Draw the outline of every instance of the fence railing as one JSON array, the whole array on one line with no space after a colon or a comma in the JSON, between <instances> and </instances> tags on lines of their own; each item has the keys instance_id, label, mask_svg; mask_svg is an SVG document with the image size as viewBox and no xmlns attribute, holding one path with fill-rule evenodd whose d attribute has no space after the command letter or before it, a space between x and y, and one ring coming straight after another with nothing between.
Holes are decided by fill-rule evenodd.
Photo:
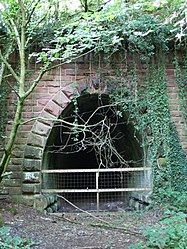
<instances>
[{"instance_id":1,"label":"fence railing","mask_svg":"<svg viewBox=\"0 0 187 249\"><path fill-rule=\"evenodd\" d=\"M94 194L98 211L100 199L104 200L102 196L109 195L113 195L117 192L121 199L123 193L140 191L143 192L152 190L152 183L151 168L145 167L140 167L138 168L113 168L91 169L62 169L46 170L42 170L42 192L45 193L64 194L68 194L68 196L75 194L79 195L79 200L81 200L81 195L88 193L87 195L87 199L89 198L89 194L93 196Z\"/></svg>"}]
</instances>

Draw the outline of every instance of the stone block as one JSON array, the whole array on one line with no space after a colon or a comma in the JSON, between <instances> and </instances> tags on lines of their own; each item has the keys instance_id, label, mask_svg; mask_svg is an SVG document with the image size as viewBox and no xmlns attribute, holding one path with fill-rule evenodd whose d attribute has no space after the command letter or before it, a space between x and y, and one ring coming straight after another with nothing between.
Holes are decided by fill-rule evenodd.
<instances>
[{"instance_id":1,"label":"stone block","mask_svg":"<svg viewBox=\"0 0 187 249\"><path fill-rule=\"evenodd\" d=\"M23 184L24 183L39 183L40 181L40 172L23 172L22 177Z\"/></svg>"},{"instance_id":2,"label":"stone block","mask_svg":"<svg viewBox=\"0 0 187 249\"><path fill-rule=\"evenodd\" d=\"M6 187L20 187L21 185L21 179L10 179L8 178L3 180L5 188Z\"/></svg>"},{"instance_id":3,"label":"stone block","mask_svg":"<svg viewBox=\"0 0 187 249\"><path fill-rule=\"evenodd\" d=\"M24 151L17 151L13 150L12 155L12 157L17 158L23 158L24 154Z\"/></svg>"},{"instance_id":4,"label":"stone block","mask_svg":"<svg viewBox=\"0 0 187 249\"><path fill-rule=\"evenodd\" d=\"M53 123L56 119L54 116L44 110L41 114L41 117L40 122L41 122L48 125L49 126L53 126Z\"/></svg>"},{"instance_id":5,"label":"stone block","mask_svg":"<svg viewBox=\"0 0 187 249\"><path fill-rule=\"evenodd\" d=\"M16 172L20 172L22 169L21 164L19 165L14 165L10 164L7 169L7 171ZM23 159L20 160L23 161ZM12 160L11 161L12 163Z\"/></svg>"},{"instance_id":6,"label":"stone block","mask_svg":"<svg viewBox=\"0 0 187 249\"><path fill-rule=\"evenodd\" d=\"M21 165L22 163L22 158L11 158L11 162L14 166L12 167L15 167L15 165Z\"/></svg>"},{"instance_id":7,"label":"stone block","mask_svg":"<svg viewBox=\"0 0 187 249\"><path fill-rule=\"evenodd\" d=\"M31 133L28 139L28 145L36 146L37 147L41 147L43 148L45 144L46 140L46 138L40 135L39 135L32 133Z\"/></svg>"},{"instance_id":8,"label":"stone block","mask_svg":"<svg viewBox=\"0 0 187 249\"><path fill-rule=\"evenodd\" d=\"M43 150L41 148L30 146L26 146L24 157L26 158L35 159L40 159L42 158Z\"/></svg>"},{"instance_id":9,"label":"stone block","mask_svg":"<svg viewBox=\"0 0 187 249\"><path fill-rule=\"evenodd\" d=\"M50 101L47 106L46 106L44 110L54 116L57 117L61 114L62 110L62 108L54 102L52 101Z\"/></svg>"},{"instance_id":10,"label":"stone block","mask_svg":"<svg viewBox=\"0 0 187 249\"><path fill-rule=\"evenodd\" d=\"M32 132L39 135L46 136L48 135L51 128L50 126L43 123L44 122L39 122L37 121L34 126Z\"/></svg>"},{"instance_id":11,"label":"stone block","mask_svg":"<svg viewBox=\"0 0 187 249\"><path fill-rule=\"evenodd\" d=\"M75 92L74 89L73 85L71 84L72 85L68 85L62 89L62 92L68 97L69 97L73 96L74 92Z\"/></svg>"},{"instance_id":12,"label":"stone block","mask_svg":"<svg viewBox=\"0 0 187 249\"><path fill-rule=\"evenodd\" d=\"M48 202L45 196L44 196L40 194L41 195L35 195L34 202L34 208L38 209L36 210L44 211L45 207L46 209L48 205Z\"/></svg>"},{"instance_id":13,"label":"stone block","mask_svg":"<svg viewBox=\"0 0 187 249\"><path fill-rule=\"evenodd\" d=\"M62 92L58 92L53 100L54 102L63 108L67 106L67 105L70 101L68 97Z\"/></svg>"},{"instance_id":14,"label":"stone block","mask_svg":"<svg viewBox=\"0 0 187 249\"><path fill-rule=\"evenodd\" d=\"M19 203L21 203L27 206L33 207L34 205L34 195L28 194L30 195L12 195L13 200L14 200Z\"/></svg>"},{"instance_id":15,"label":"stone block","mask_svg":"<svg viewBox=\"0 0 187 249\"><path fill-rule=\"evenodd\" d=\"M8 195L9 193L9 188L4 186L2 185L4 184L0 184L0 195Z\"/></svg>"},{"instance_id":16,"label":"stone block","mask_svg":"<svg viewBox=\"0 0 187 249\"><path fill-rule=\"evenodd\" d=\"M27 140L27 138L23 138L19 136L21 134L19 134L15 142L16 145L21 145L26 144Z\"/></svg>"},{"instance_id":17,"label":"stone block","mask_svg":"<svg viewBox=\"0 0 187 249\"><path fill-rule=\"evenodd\" d=\"M26 171L39 171L41 168L41 160L31 159L24 159L23 166L23 170Z\"/></svg>"},{"instance_id":18,"label":"stone block","mask_svg":"<svg viewBox=\"0 0 187 249\"><path fill-rule=\"evenodd\" d=\"M21 195L22 194L21 187L9 187L9 195Z\"/></svg>"},{"instance_id":19,"label":"stone block","mask_svg":"<svg viewBox=\"0 0 187 249\"><path fill-rule=\"evenodd\" d=\"M12 174L10 176L11 179L21 179L22 177L22 173L20 172L12 172Z\"/></svg>"},{"instance_id":20,"label":"stone block","mask_svg":"<svg viewBox=\"0 0 187 249\"><path fill-rule=\"evenodd\" d=\"M30 194L39 194L41 189L41 185L39 184L31 184L27 183L29 184L22 184L22 190L25 195L25 193Z\"/></svg>"}]
</instances>

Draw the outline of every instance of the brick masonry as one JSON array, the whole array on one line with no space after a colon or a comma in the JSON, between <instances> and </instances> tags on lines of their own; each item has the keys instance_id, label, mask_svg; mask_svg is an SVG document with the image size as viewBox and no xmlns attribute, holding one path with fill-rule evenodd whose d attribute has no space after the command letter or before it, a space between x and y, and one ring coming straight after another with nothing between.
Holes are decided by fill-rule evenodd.
<instances>
[{"instance_id":1,"label":"brick masonry","mask_svg":"<svg viewBox=\"0 0 187 249\"><path fill-rule=\"evenodd\" d=\"M11 179L6 180L4 186L4 191L7 192L16 198L28 205L35 206L39 205L41 193L41 173L43 154L48 137L55 121L71 101L74 95L77 91L80 93L86 89L90 89L90 93L107 93L107 87L103 81L100 88L96 90L91 83L93 79L97 77L96 70L97 72L98 65L94 68L87 60L81 59L78 63L66 64L60 68L51 70L51 71L44 75L38 86L31 95L25 102L23 114L23 121L33 120L31 122L27 122L20 127L12 155L12 158L9 166L9 170L12 171ZM178 90L175 80L174 73L174 68L170 65L167 70L168 80L168 90L170 109L173 120L176 126L183 149L187 152L187 136L186 125L180 105ZM113 73L108 65L104 65L103 70L104 74L113 76ZM13 103L11 95L10 97L11 103L9 106L9 112L11 112ZM11 124L8 124L7 129L7 135L11 129ZM27 80L29 85L34 75ZM42 203L46 203L45 199Z\"/></svg>"}]
</instances>

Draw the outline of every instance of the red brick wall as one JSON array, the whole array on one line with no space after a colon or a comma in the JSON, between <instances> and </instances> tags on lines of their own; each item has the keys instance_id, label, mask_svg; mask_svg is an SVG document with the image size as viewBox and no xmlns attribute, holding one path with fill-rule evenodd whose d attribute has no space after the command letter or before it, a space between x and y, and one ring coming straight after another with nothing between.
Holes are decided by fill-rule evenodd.
<instances>
[{"instance_id":1,"label":"red brick wall","mask_svg":"<svg viewBox=\"0 0 187 249\"><path fill-rule=\"evenodd\" d=\"M7 187L10 194L20 199L20 196L27 205L37 205L39 199L41 187L41 177L40 173L43 153L48 136L52 126L52 122L48 119L56 119L71 100L76 89L80 92L88 87L92 93L98 92L93 87L91 83L92 78L96 77L96 72L93 65L82 59L78 63L66 64L60 68L51 70L45 75L43 77L34 91L25 102L23 113L23 121L31 120L20 127L12 155L12 158L8 169L13 172L11 178L5 181L5 192ZM180 104L178 92L178 88L175 82L174 75L174 69L170 64L167 69L168 81L168 93L170 101L170 108L172 117L177 129L181 143L185 151L187 152L187 139L186 128ZM14 103L15 96L9 96L9 112L12 113L12 118L15 108ZM112 74L112 72L106 64L101 72ZM103 82L101 89L97 90L100 92L107 92L107 88ZM28 84L30 84L34 76L31 69L31 74L28 78ZM10 122L7 127L7 134L9 134L11 127ZM44 119L35 120L39 117ZM97 64L95 68L99 68Z\"/></svg>"}]
</instances>

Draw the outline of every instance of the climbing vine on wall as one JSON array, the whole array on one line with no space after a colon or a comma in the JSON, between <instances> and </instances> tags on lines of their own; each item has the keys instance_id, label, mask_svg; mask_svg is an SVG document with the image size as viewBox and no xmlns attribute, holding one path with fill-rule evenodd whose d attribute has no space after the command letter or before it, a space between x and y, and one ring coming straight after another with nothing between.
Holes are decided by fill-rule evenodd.
<instances>
[{"instance_id":1,"label":"climbing vine on wall","mask_svg":"<svg viewBox=\"0 0 187 249\"><path fill-rule=\"evenodd\" d=\"M176 53L175 55L174 62L175 68L175 72L176 82L178 86L179 90L179 94L181 107L183 112L184 120L187 120L187 54L184 55L183 62L183 68L181 68L179 59Z\"/></svg>"},{"instance_id":2,"label":"climbing vine on wall","mask_svg":"<svg viewBox=\"0 0 187 249\"><path fill-rule=\"evenodd\" d=\"M158 201L164 199L171 202L171 196L174 197L174 192L183 191L186 187L186 172L187 162L184 151L182 149L177 132L170 115L167 88L166 63L163 55L158 61L152 59L152 63L145 63L145 75L140 78L136 64L134 61L134 71L128 66L125 71L115 68L118 76L121 75L120 83L117 88L114 87L111 94L113 101L119 106L121 113L126 112L130 113L129 122L133 123L136 128L137 133L141 134L142 139L141 141L145 160L142 164L151 166L153 169L153 197ZM131 84L127 82L131 80ZM178 74L181 74L178 69Z\"/></svg>"},{"instance_id":3,"label":"climbing vine on wall","mask_svg":"<svg viewBox=\"0 0 187 249\"><path fill-rule=\"evenodd\" d=\"M1 109L0 116L0 140L2 141L1 144L2 146L4 143L4 141L6 137L6 128L8 115L7 110L7 97L10 91L10 89L8 87L6 82L4 81L2 81L0 87L0 97L1 101L0 102L0 111Z\"/></svg>"}]
</instances>

